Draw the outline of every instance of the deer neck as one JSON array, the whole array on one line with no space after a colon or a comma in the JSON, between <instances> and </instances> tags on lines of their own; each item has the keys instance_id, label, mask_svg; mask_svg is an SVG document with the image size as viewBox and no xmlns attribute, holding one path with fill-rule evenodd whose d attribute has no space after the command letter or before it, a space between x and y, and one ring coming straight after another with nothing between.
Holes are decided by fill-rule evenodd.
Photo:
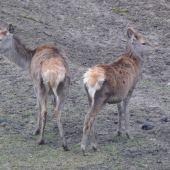
<instances>
[{"instance_id":1,"label":"deer neck","mask_svg":"<svg viewBox=\"0 0 170 170\"><path fill-rule=\"evenodd\" d=\"M126 48L125 56L129 57L129 58L133 59L138 69L139 73L140 73L142 69L145 62L145 57L141 54L137 52L134 50L132 50L128 45Z\"/></svg>"},{"instance_id":2,"label":"deer neck","mask_svg":"<svg viewBox=\"0 0 170 170\"><path fill-rule=\"evenodd\" d=\"M7 51L6 52L5 56L12 62L16 64L18 66L25 70L29 71L30 61L31 63L32 57L32 50L27 49L20 41L17 37L13 36L13 38L11 40L10 49Z\"/></svg>"}]
</instances>

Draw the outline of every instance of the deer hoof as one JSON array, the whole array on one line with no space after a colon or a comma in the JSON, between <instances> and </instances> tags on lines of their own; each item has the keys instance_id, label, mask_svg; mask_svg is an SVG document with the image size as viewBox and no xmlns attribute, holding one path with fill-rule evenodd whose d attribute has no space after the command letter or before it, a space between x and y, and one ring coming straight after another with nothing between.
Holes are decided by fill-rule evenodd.
<instances>
[{"instance_id":1,"label":"deer hoof","mask_svg":"<svg viewBox=\"0 0 170 170\"><path fill-rule=\"evenodd\" d=\"M90 156L90 154L86 152L86 151L82 149L83 155L86 156Z\"/></svg>"},{"instance_id":2,"label":"deer hoof","mask_svg":"<svg viewBox=\"0 0 170 170\"><path fill-rule=\"evenodd\" d=\"M63 146L65 145L61 146L63 147L64 151L70 151L69 147L67 145Z\"/></svg>"},{"instance_id":3,"label":"deer hoof","mask_svg":"<svg viewBox=\"0 0 170 170\"><path fill-rule=\"evenodd\" d=\"M93 151L97 151L97 144L96 143L92 143L91 146L93 150Z\"/></svg>"},{"instance_id":4,"label":"deer hoof","mask_svg":"<svg viewBox=\"0 0 170 170\"><path fill-rule=\"evenodd\" d=\"M117 135L115 136L121 136L122 132L121 131L117 131Z\"/></svg>"},{"instance_id":5,"label":"deer hoof","mask_svg":"<svg viewBox=\"0 0 170 170\"><path fill-rule=\"evenodd\" d=\"M41 140L37 143L40 145L44 144L45 143L44 140Z\"/></svg>"},{"instance_id":6,"label":"deer hoof","mask_svg":"<svg viewBox=\"0 0 170 170\"><path fill-rule=\"evenodd\" d=\"M86 152L85 154L84 152L84 156L90 156L90 154Z\"/></svg>"},{"instance_id":7,"label":"deer hoof","mask_svg":"<svg viewBox=\"0 0 170 170\"><path fill-rule=\"evenodd\" d=\"M40 130L38 129L34 131L33 135L37 135L40 134Z\"/></svg>"},{"instance_id":8,"label":"deer hoof","mask_svg":"<svg viewBox=\"0 0 170 170\"><path fill-rule=\"evenodd\" d=\"M89 156L90 154L86 152L85 146L83 145L81 145L81 148L84 156Z\"/></svg>"},{"instance_id":9,"label":"deer hoof","mask_svg":"<svg viewBox=\"0 0 170 170\"><path fill-rule=\"evenodd\" d=\"M92 146L93 151L97 151L97 147L96 146Z\"/></svg>"}]
</instances>

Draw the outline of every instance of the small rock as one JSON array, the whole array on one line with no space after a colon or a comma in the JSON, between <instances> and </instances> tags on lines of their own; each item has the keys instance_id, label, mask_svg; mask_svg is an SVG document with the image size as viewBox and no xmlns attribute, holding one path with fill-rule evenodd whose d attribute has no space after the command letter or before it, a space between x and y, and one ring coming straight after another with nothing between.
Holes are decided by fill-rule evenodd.
<instances>
[{"instance_id":1,"label":"small rock","mask_svg":"<svg viewBox=\"0 0 170 170\"><path fill-rule=\"evenodd\" d=\"M169 121L167 119L167 117L161 119L158 121L162 121L163 122L164 121L165 122Z\"/></svg>"},{"instance_id":2,"label":"small rock","mask_svg":"<svg viewBox=\"0 0 170 170\"><path fill-rule=\"evenodd\" d=\"M144 124L142 127L143 130L151 130L154 126L148 124Z\"/></svg>"}]
</instances>

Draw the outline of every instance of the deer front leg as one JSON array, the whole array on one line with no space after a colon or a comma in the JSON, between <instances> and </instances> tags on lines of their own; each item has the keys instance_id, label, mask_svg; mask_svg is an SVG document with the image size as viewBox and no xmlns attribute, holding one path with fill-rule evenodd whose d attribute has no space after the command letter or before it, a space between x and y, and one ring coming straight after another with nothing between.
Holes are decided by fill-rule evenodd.
<instances>
[{"instance_id":1,"label":"deer front leg","mask_svg":"<svg viewBox=\"0 0 170 170\"><path fill-rule=\"evenodd\" d=\"M124 112L124 104L122 100L121 102L117 104L118 112L118 123L117 136L120 136L122 133L122 126L121 121L122 115Z\"/></svg>"},{"instance_id":2,"label":"deer front leg","mask_svg":"<svg viewBox=\"0 0 170 170\"><path fill-rule=\"evenodd\" d=\"M125 111L125 129L127 138L132 139L133 139L133 137L130 132L129 129L129 104L131 95L129 98L129 96L124 100L125 106L124 105Z\"/></svg>"}]
</instances>

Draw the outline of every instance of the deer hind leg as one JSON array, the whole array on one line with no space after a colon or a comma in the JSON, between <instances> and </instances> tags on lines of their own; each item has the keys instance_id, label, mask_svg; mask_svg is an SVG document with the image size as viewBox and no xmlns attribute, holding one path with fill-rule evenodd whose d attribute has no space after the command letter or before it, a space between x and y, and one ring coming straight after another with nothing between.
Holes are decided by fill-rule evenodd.
<instances>
[{"instance_id":1,"label":"deer hind leg","mask_svg":"<svg viewBox=\"0 0 170 170\"><path fill-rule=\"evenodd\" d=\"M95 118L106 102L107 100L106 96L100 95L100 91L97 91L95 95L95 97L96 98L92 99L92 105L90 110L89 113L86 114L84 123L83 132L83 136L81 146L82 151L85 156L89 155L88 154L86 150L87 141L88 139L89 133L91 133L92 139L92 147L95 152L97 149L97 143L95 138L94 123Z\"/></svg>"},{"instance_id":2,"label":"deer hind leg","mask_svg":"<svg viewBox=\"0 0 170 170\"><path fill-rule=\"evenodd\" d=\"M70 149L68 148L66 140L64 134L63 127L61 119L62 111L64 105L64 101L67 91L67 89L65 88L61 89L63 88L60 88L58 93L57 95L56 89L53 89L54 94L56 103L55 109L55 113L58 127L60 135L61 140L62 142L62 146L64 150L65 151L69 151Z\"/></svg>"},{"instance_id":3,"label":"deer hind leg","mask_svg":"<svg viewBox=\"0 0 170 170\"><path fill-rule=\"evenodd\" d=\"M46 107L46 100L49 88L47 87L42 83L41 83L39 87L35 88L37 99L38 112L37 125L36 129L34 133L35 134L39 133L40 125L40 121L41 123L41 125L40 138L38 143L39 145L44 144L44 132L46 121L47 112ZM40 120L41 118L41 122Z\"/></svg>"},{"instance_id":4,"label":"deer hind leg","mask_svg":"<svg viewBox=\"0 0 170 170\"><path fill-rule=\"evenodd\" d=\"M85 86L86 93L88 98L89 108L91 108L92 104L92 99L90 95L89 94L88 89L85 84L84 88Z\"/></svg>"},{"instance_id":5,"label":"deer hind leg","mask_svg":"<svg viewBox=\"0 0 170 170\"><path fill-rule=\"evenodd\" d=\"M121 102L117 104L118 112L118 123L117 136L120 136L122 133L122 126L121 121L122 115L124 112L124 103L122 100Z\"/></svg>"},{"instance_id":6,"label":"deer hind leg","mask_svg":"<svg viewBox=\"0 0 170 170\"><path fill-rule=\"evenodd\" d=\"M41 112L41 108L38 97L38 93L36 88L34 85L34 91L36 95L37 99L37 105L36 106L38 111L37 118L37 122L35 130L33 134L34 135L38 135L40 132L40 126Z\"/></svg>"},{"instance_id":7,"label":"deer hind leg","mask_svg":"<svg viewBox=\"0 0 170 170\"><path fill-rule=\"evenodd\" d=\"M39 145L44 144L44 132L46 121L47 114L46 105L46 94L42 95L40 95L39 100L41 107L41 131L40 138L38 143Z\"/></svg>"},{"instance_id":8,"label":"deer hind leg","mask_svg":"<svg viewBox=\"0 0 170 170\"><path fill-rule=\"evenodd\" d=\"M97 151L97 142L95 137L95 133L94 126L95 122L93 122L91 128L91 145L93 150L96 151ZM95 120L94 119L94 121L95 121Z\"/></svg>"},{"instance_id":9,"label":"deer hind leg","mask_svg":"<svg viewBox=\"0 0 170 170\"><path fill-rule=\"evenodd\" d=\"M43 101L41 106L42 110L41 108L42 123L41 128L41 133L40 138L38 143L40 144L44 144L44 132L46 121L47 112L46 109L46 103L47 102Z\"/></svg>"},{"instance_id":10,"label":"deer hind leg","mask_svg":"<svg viewBox=\"0 0 170 170\"><path fill-rule=\"evenodd\" d=\"M33 134L34 135L38 135L40 132L40 126L41 112L41 107L37 96L37 111L38 109L37 123L36 128Z\"/></svg>"}]
</instances>

